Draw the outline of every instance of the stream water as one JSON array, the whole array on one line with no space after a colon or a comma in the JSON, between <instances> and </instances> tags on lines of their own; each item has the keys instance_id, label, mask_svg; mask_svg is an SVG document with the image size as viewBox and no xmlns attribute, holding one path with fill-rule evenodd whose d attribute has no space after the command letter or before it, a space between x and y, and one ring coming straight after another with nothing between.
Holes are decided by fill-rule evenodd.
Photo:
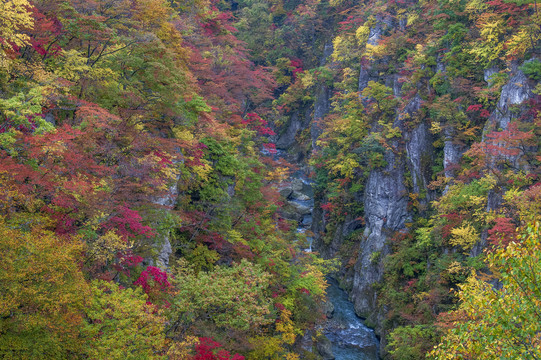
<instances>
[{"instance_id":1,"label":"stream water","mask_svg":"<svg viewBox=\"0 0 541 360\"><path fill-rule=\"evenodd\" d=\"M346 292L339 288L337 281L333 279L328 279L329 287L327 290L328 298L334 306L334 312L332 317L325 328L324 333L332 344L332 350L336 360L379 360L378 352L379 343L373 330L365 326L360 318L355 314L353 305L348 299Z\"/></svg>"}]
</instances>

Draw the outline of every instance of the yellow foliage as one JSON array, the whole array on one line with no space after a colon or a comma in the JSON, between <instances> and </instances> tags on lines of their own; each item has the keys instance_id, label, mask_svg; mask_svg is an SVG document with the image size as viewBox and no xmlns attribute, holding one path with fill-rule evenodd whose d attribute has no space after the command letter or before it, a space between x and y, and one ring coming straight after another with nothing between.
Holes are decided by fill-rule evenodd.
<instances>
[{"instance_id":1,"label":"yellow foliage","mask_svg":"<svg viewBox=\"0 0 541 360\"><path fill-rule=\"evenodd\" d=\"M507 51L506 53L508 57L523 57L526 52L532 48L532 44L535 44L540 38L540 33L538 29L525 29L523 28L512 36L506 43L507 47Z\"/></svg>"},{"instance_id":2,"label":"yellow foliage","mask_svg":"<svg viewBox=\"0 0 541 360\"><path fill-rule=\"evenodd\" d=\"M505 24L504 19L500 17L501 18L496 18L490 19L494 21L487 21L481 24L480 35L488 42L497 42L499 38L504 32Z\"/></svg>"},{"instance_id":3,"label":"yellow foliage","mask_svg":"<svg viewBox=\"0 0 541 360\"><path fill-rule=\"evenodd\" d=\"M539 222L525 228L520 242L511 242L507 247L498 249L487 254L487 265L497 277L485 274L477 274L473 270L467 281L459 286L458 296L459 308L449 314L454 320L450 328L446 326L446 332L441 341L427 357L434 359L473 359L484 360L505 358L512 359L531 359L539 357L541 353L540 323L538 318L540 303L538 286L541 261ZM499 279L499 287L495 288L491 279Z\"/></svg>"},{"instance_id":4,"label":"yellow foliage","mask_svg":"<svg viewBox=\"0 0 541 360\"><path fill-rule=\"evenodd\" d=\"M79 51L75 49L71 49L62 51L62 66L60 66L56 69L55 74L60 77L70 81L76 82L85 77L95 80L100 80L105 84L110 84L115 82L119 75L119 74L108 68L104 68L97 66L91 66L88 62L88 58ZM111 51L114 51L115 47L111 47ZM122 45L116 45L117 49Z\"/></svg>"},{"instance_id":5,"label":"yellow foliage","mask_svg":"<svg viewBox=\"0 0 541 360\"><path fill-rule=\"evenodd\" d=\"M174 341L169 348L167 354L167 358L171 360L184 360L188 359L192 357L192 352L195 346L199 344L199 340L197 337L188 335L184 340L180 342Z\"/></svg>"},{"instance_id":6,"label":"yellow foliage","mask_svg":"<svg viewBox=\"0 0 541 360\"><path fill-rule=\"evenodd\" d=\"M166 2L162 0L134 0L136 13L135 18L137 20L147 29L159 29L162 27L163 23L170 19L170 18L173 13L172 9L168 6Z\"/></svg>"},{"instance_id":7,"label":"yellow foliage","mask_svg":"<svg viewBox=\"0 0 541 360\"><path fill-rule=\"evenodd\" d=\"M7 62L5 61L4 48L13 49L12 44L16 46L21 47L27 44L29 40L29 37L20 31L24 29L32 29L34 25L33 15L27 10L31 8L31 4L26 0L0 0L0 37L3 41L0 45L0 67L7 67Z\"/></svg>"},{"instance_id":8,"label":"yellow foliage","mask_svg":"<svg viewBox=\"0 0 541 360\"><path fill-rule=\"evenodd\" d=\"M247 359L250 360L271 359L276 360L280 359L279 355L283 350L281 342L278 337L259 336L250 339L250 343L251 343L256 347L253 351L248 354Z\"/></svg>"},{"instance_id":9,"label":"yellow foliage","mask_svg":"<svg viewBox=\"0 0 541 360\"><path fill-rule=\"evenodd\" d=\"M88 244L89 252L89 256L95 258L99 262L105 262L114 259L116 254L120 251L125 250L129 247L128 243L113 230L111 230L103 235L98 237L98 239Z\"/></svg>"},{"instance_id":10,"label":"yellow foliage","mask_svg":"<svg viewBox=\"0 0 541 360\"><path fill-rule=\"evenodd\" d=\"M44 145L41 149L43 153L50 155L54 154L60 156L61 158L63 154L67 149L67 148L63 141L59 140L59 141L49 143L48 145Z\"/></svg>"},{"instance_id":11,"label":"yellow foliage","mask_svg":"<svg viewBox=\"0 0 541 360\"><path fill-rule=\"evenodd\" d=\"M197 275L202 269L212 269L217 260L220 258L219 254L214 250L210 250L206 245L198 244L192 252L187 256L194 271Z\"/></svg>"},{"instance_id":12,"label":"yellow foliage","mask_svg":"<svg viewBox=\"0 0 541 360\"><path fill-rule=\"evenodd\" d=\"M266 180L275 182L280 183L287 180L289 177L290 169L286 167L282 167L278 166L278 167L274 168L265 175Z\"/></svg>"},{"instance_id":13,"label":"yellow foliage","mask_svg":"<svg viewBox=\"0 0 541 360\"><path fill-rule=\"evenodd\" d=\"M227 241L229 241L231 243L240 243L244 245L248 245L247 241L243 238L241 233L233 229L227 232L228 236L227 237Z\"/></svg>"},{"instance_id":14,"label":"yellow foliage","mask_svg":"<svg viewBox=\"0 0 541 360\"><path fill-rule=\"evenodd\" d=\"M505 47L505 42L499 38L505 33L505 20L501 15L495 16L491 14L487 14L486 16L479 16L480 20L478 26L480 29L481 41L474 45L470 51L471 54L476 56L477 59L487 62L490 62L498 59Z\"/></svg>"},{"instance_id":15,"label":"yellow foliage","mask_svg":"<svg viewBox=\"0 0 541 360\"><path fill-rule=\"evenodd\" d=\"M208 161L204 159L200 159L200 165L195 165L191 167L192 172L198 176L200 180L206 181L209 179L209 175L212 171L213 169L209 162ZM189 159L193 159L193 157L189 157Z\"/></svg>"},{"instance_id":16,"label":"yellow foliage","mask_svg":"<svg viewBox=\"0 0 541 360\"><path fill-rule=\"evenodd\" d=\"M481 179L480 178L480 183L483 185L488 185L491 189L495 187L498 182L498 181L497 177L493 174L488 174Z\"/></svg>"},{"instance_id":17,"label":"yellow foliage","mask_svg":"<svg viewBox=\"0 0 541 360\"><path fill-rule=\"evenodd\" d=\"M420 292L413 295L414 301L417 303L419 303L423 301L430 296L430 293L426 292Z\"/></svg>"},{"instance_id":18,"label":"yellow foliage","mask_svg":"<svg viewBox=\"0 0 541 360\"><path fill-rule=\"evenodd\" d=\"M0 254L2 254L2 267L0 267L0 354L9 354L13 351L19 354L32 354L35 349L39 349L41 358L63 358L62 353L77 352L81 344L77 337L84 319L81 311L84 307L85 298L90 294L79 265L83 250L83 245L77 237L71 239L56 237L53 233L37 228L26 231L15 229L2 218L0 218ZM27 223L32 224L32 217L27 217Z\"/></svg>"},{"instance_id":19,"label":"yellow foliage","mask_svg":"<svg viewBox=\"0 0 541 360\"><path fill-rule=\"evenodd\" d=\"M464 222L462 226L451 230L452 237L449 241L450 244L454 246L458 246L462 248L467 253L479 239L479 234L475 228L468 222Z\"/></svg>"},{"instance_id":20,"label":"yellow foliage","mask_svg":"<svg viewBox=\"0 0 541 360\"><path fill-rule=\"evenodd\" d=\"M355 36L357 40L360 45L364 45L368 40L370 31L370 29L368 26L364 25L361 25L356 31Z\"/></svg>"},{"instance_id":21,"label":"yellow foliage","mask_svg":"<svg viewBox=\"0 0 541 360\"><path fill-rule=\"evenodd\" d=\"M511 188L505 193L503 197L506 203L517 210L520 218L522 222L532 222L536 220L541 212L541 201L539 201L541 194L538 187L534 187L523 191L517 188Z\"/></svg>"},{"instance_id":22,"label":"yellow foliage","mask_svg":"<svg viewBox=\"0 0 541 360\"><path fill-rule=\"evenodd\" d=\"M344 1L345 0L330 0L329 4L334 7L340 6Z\"/></svg>"},{"instance_id":23,"label":"yellow foliage","mask_svg":"<svg viewBox=\"0 0 541 360\"><path fill-rule=\"evenodd\" d=\"M312 294L316 297L320 299L318 300L324 301L326 295L326 291L328 284L325 278L325 275L318 264L311 264L309 263L305 265L306 271L305 277L314 279L314 283L315 287L312 287ZM320 264L323 265L325 264Z\"/></svg>"},{"instance_id":24,"label":"yellow foliage","mask_svg":"<svg viewBox=\"0 0 541 360\"><path fill-rule=\"evenodd\" d=\"M10 174L5 171L0 171L0 214L3 215L11 214L12 218L18 214L23 217L26 217L26 212L31 213L39 213L44 205L42 200L24 194L20 192L13 179L11 179ZM45 214L41 215L34 214L32 219L34 224L39 224L45 227L49 224L50 220ZM24 219L24 223L28 223L28 219ZM18 208L18 211L13 211Z\"/></svg>"},{"instance_id":25,"label":"yellow foliage","mask_svg":"<svg viewBox=\"0 0 541 360\"><path fill-rule=\"evenodd\" d=\"M393 128L392 123L387 123L383 120L379 120L378 123L383 126L384 129L382 133L387 139L391 139L394 137L400 138L402 135L402 133L399 127L394 127Z\"/></svg>"},{"instance_id":26,"label":"yellow foliage","mask_svg":"<svg viewBox=\"0 0 541 360\"><path fill-rule=\"evenodd\" d=\"M167 190L168 186L171 182L176 180L178 175L179 175L179 171L176 167L169 164L162 164L162 158L152 153L138 159L139 163L153 168L154 172L154 176L159 178L164 181L162 181L159 187L160 190Z\"/></svg>"},{"instance_id":27,"label":"yellow foliage","mask_svg":"<svg viewBox=\"0 0 541 360\"><path fill-rule=\"evenodd\" d=\"M381 45L376 45L368 44L367 43L366 48L364 55L373 60L374 59L384 54L385 48L385 46Z\"/></svg>"},{"instance_id":28,"label":"yellow foliage","mask_svg":"<svg viewBox=\"0 0 541 360\"><path fill-rule=\"evenodd\" d=\"M347 157L332 167L331 172L334 174L338 174L338 173L343 176L349 178L353 178L354 172L355 169L359 167L359 163L351 157Z\"/></svg>"},{"instance_id":29,"label":"yellow foliage","mask_svg":"<svg viewBox=\"0 0 541 360\"><path fill-rule=\"evenodd\" d=\"M144 359L153 360L164 359L160 356L165 344L165 335L163 329L166 320L162 315L162 311L147 301L148 297L143 293L141 288L122 288L117 283L100 280L94 280L91 284L92 295L84 308L87 321L82 332L83 336L88 339L84 358L93 359Z\"/></svg>"},{"instance_id":30,"label":"yellow foliage","mask_svg":"<svg viewBox=\"0 0 541 360\"><path fill-rule=\"evenodd\" d=\"M292 353L287 353L289 354L285 354L285 359L288 360L296 360L300 359L298 354Z\"/></svg>"},{"instance_id":31,"label":"yellow foliage","mask_svg":"<svg viewBox=\"0 0 541 360\"><path fill-rule=\"evenodd\" d=\"M304 72L300 77L302 83L305 88L308 88L314 85L315 84L315 80L312 74L308 72Z\"/></svg>"},{"instance_id":32,"label":"yellow foliage","mask_svg":"<svg viewBox=\"0 0 541 360\"><path fill-rule=\"evenodd\" d=\"M343 82L347 82L349 80L357 80L358 75L357 72L349 67L347 67L342 70Z\"/></svg>"},{"instance_id":33,"label":"yellow foliage","mask_svg":"<svg viewBox=\"0 0 541 360\"><path fill-rule=\"evenodd\" d=\"M470 0L466 6L465 8L466 12L473 14L484 11L487 9L488 5L485 0Z\"/></svg>"},{"instance_id":34,"label":"yellow foliage","mask_svg":"<svg viewBox=\"0 0 541 360\"><path fill-rule=\"evenodd\" d=\"M342 36L338 35L333 40L333 48L334 50L332 56L333 61L343 61L351 57L351 47L352 45L350 41Z\"/></svg>"},{"instance_id":35,"label":"yellow foliage","mask_svg":"<svg viewBox=\"0 0 541 360\"><path fill-rule=\"evenodd\" d=\"M180 140L188 142L192 142L194 140L194 136L192 132L184 128L177 126L176 125L173 129L173 133L175 137L176 138Z\"/></svg>"},{"instance_id":36,"label":"yellow foliage","mask_svg":"<svg viewBox=\"0 0 541 360\"><path fill-rule=\"evenodd\" d=\"M280 317L280 321L276 322L276 331L280 334L271 337L267 336L259 336L250 339L250 342L255 346L255 350L248 355L247 359L252 360L268 359L273 360L283 360L281 359L295 360L299 360L299 355L294 353L289 352L288 348L295 343L296 337L302 333L300 330L295 328L294 323L291 319L292 312L284 308L281 312Z\"/></svg>"},{"instance_id":37,"label":"yellow foliage","mask_svg":"<svg viewBox=\"0 0 541 360\"><path fill-rule=\"evenodd\" d=\"M464 268L461 263L457 261L453 261L447 268L446 271L450 274L459 274L463 272L464 270Z\"/></svg>"},{"instance_id":38,"label":"yellow foliage","mask_svg":"<svg viewBox=\"0 0 541 360\"><path fill-rule=\"evenodd\" d=\"M281 339L285 344L292 345L295 341L297 331L296 331L293 323L291 320L291 313L288 309L281 310L281 321L276 323L276 330L281 333Z\"/></svg>"}]
</instances>

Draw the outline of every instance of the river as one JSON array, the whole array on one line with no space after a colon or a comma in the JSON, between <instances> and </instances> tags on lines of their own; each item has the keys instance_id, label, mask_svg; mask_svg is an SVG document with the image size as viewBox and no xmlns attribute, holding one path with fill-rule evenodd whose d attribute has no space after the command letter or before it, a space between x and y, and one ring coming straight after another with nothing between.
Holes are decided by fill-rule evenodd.
<instances>
[{"instance_id":1,"label":"river","mask_svg":"<svg viewBox=\"0 0 541 360\"><path fill-rule=\"evenodd\" d=\"M328 322L324 330L324 334L332 342L332 350L336 360L379 360L378 351L379 343L373 330L365 326L360 318L355 314L353 305L348 299L346 292L340 289L336 280L328 278L329 287L327 291L328 298L334 306L334 312L332 317Z\"/></svg>"}]
</instances>

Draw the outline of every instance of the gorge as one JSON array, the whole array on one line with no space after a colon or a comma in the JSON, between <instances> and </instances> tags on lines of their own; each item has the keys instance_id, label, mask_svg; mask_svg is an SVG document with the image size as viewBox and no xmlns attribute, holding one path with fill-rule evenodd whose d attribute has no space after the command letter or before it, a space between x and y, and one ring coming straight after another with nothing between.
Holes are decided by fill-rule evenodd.
<instances>
[{"instance_id":1,"label":"gorge","mask_svg":"<svg viewBox=\"0 0 541 360\"><path fill-rule=\"evenodd\" d=\"M541 267L541 21L536 0L0 0L0 349L0 359L344 360L351 359L524 359L541 357L540 281Z\"/></svg>"}]
</instances>

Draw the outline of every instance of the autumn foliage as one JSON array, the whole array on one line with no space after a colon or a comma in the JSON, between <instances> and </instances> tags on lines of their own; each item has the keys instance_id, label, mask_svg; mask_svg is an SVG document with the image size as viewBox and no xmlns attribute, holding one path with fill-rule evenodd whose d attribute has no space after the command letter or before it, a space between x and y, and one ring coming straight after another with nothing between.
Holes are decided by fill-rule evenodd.
<instances>
[{"instance_id":1,"label":"autumn foliage","mask_svg":"<svg viewBox=\"0 0 541 360\"><path fill-rule=\"evenodd\" d=\"M541 198L540 146L541 104L541 20L536 0L317 1L267 0L0 0L0 306L0 357L10 359L297 359L315 356L301 348L299 339L321 322L328 263L302 251L294 223L280 216L285 201L276 187L294 172L283 156L303 162L314 183L316 241L342 261L343 284L349 284L359 268L360 243L367 239L366 225L377 221L383 248L369 255L370 264L384 280L375 284L374 320L387 347L381 354L393 359L421 358L431 351L435 358L537 355L539 344L537 324L517 320L522 308L535 319L536 279L526 266L535 263ZM399 227L391 227L392 214L370 220L365 204L367 185L375 177L395 182L398 194L379 194L405 204ZM504 303L505 314L491 304ZM525 279L516 281L517 270Z\"/></svg>"},{"instance_id":2,"label":"autumn foliage","mask_svg":"<svg viewBox=\"0 0 541 360\"><path fill-rule=\"evenodd\" d=\"M80 1L0 0L0 251L2 255L0 313L0 358L99 359L163 359L167 354L185 359L244 359L244 355L262 345L250 340L254 334L275 335L280 315L269 305L272 292L285 286L280 298L298 318L294 325L301 330L313 327L316 320L305 320L304 312L317 312L315 304L327 284L313 281L312 298L293 285L312 261L293 244L294 235L277 213L278 194L271 180L275 177L274 159L265 156L275 154L274 131L268 119L276 85L272 67L254 63L244 42L238 38L234 15L217 2L199 1L189 2L150 0ZM291 344L283 343L282 352L295 353Z\"/></svg>"}]
</instances>

